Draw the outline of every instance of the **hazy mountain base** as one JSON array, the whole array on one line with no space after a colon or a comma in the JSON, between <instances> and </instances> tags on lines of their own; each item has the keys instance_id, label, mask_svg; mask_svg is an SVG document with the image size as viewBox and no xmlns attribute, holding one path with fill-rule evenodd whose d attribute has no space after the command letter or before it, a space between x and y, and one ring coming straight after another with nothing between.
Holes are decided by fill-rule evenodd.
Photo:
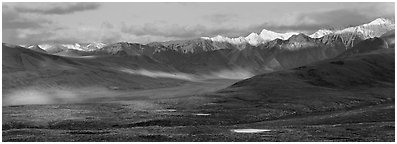
<instances>
[{"instance_id":1,"label":"hazy mountain base","mask_svg":"<svg viewBox=\"0 0 397 144\"><path fill-rule=\"evenodd\" d=\"M394 99L394 49L386 49L347 58L328 60L315 64L294 69L256 76L237 83L230 87L214 93L206 94L173 96L160 94L149 97L144 96L135 98L127 96L120 98L121 102L116 99L103 99L102 103L69 104L57 105L32 105L3 107L3 141L394 141L395 130ZM259 133L234 133L232 129L247 129L245 128L267 129L271 131Z\"/></svg>"},{"instance_id":2,"label":"hazy mountain base","mask_svg":"<svg viewBox=\"0 0 397 144\"><path fill-rule=\"evenodd\" d=\"M221 78L228 79L241 79L250 77L252 74L242 69L215 71L204 75L198 75L183 73L176 73L174 69L157 63L145 57L136 57L132 56L126 57L114 57L110 56L94 57L62 57L41 53L20 47L3 44L3 61L2 65L3 83L2 87L3 101L2 105L39 104L46 104L79 103L88 101L95 98L106 97L110 97L138 92L142 90L152 89L160 89L164 88L189 85L191 82L196 83L204 82L208 79L217 79Z\"/></svg>"},{"instance_id":3,"label":"hazy mountain base","mask_svg":"<svg viewBox=\"0 0 397 144\"><path fill-rule=\"evenodd\" d=\"M3 105L34 104L72 103L81 102L97 97L106 97L106 95L122 95L122 94L143 89L154 89L178 86L190 81L195 82L204 81L208 79L243 79L248 78L259 72L279 70L284 68L295 67L330 57L332 57L344 50L343 46L334 38L324 38L327 44L309 38L303 35L297 35L286 41L278 41L276 45L283 45L281 50L278 46L272 46L268 48L247 48L242 51L219 50L194 54L184 54L173 51L166 51L154 54L161 60L152 59L151 56L138 54L138 50L131 49L127 46L133 46L139 48L137 45L125 43L119 44L126 47L119 47L118 44L104 48L103 50L116 50L110 52L125 52L129 53L125 55L104 55L77 57L64 57L38 52L20 47L6 44L3 44ZM289 44L298 41L304 45L289 46ZM327 41L336 40L335 45ZM159 61L164 61L170 64L164 64ZM254 70L254 67L262 69L263 70ZM152 53L143 51L143 54ZM299 47L304 50L296 50ZM127 51L119 51L120 48ZM287 50L287 48L293 48L293 50Z\"/></svg>"}]
</instances>

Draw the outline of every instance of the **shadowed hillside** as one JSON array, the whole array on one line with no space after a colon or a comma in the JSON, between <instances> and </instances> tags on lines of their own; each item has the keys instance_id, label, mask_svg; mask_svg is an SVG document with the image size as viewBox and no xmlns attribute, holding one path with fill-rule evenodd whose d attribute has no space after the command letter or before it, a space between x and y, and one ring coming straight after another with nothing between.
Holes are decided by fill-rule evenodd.
<instances>
[{"instance_id":1,"label":"shadowed hillside","mask_svg":"<svg viewBox=\"0 0 397 144\"><path fill-rule=\"evenodd\" d=\"M83 97L86 95L93 95L100 94L109 95L114 91L118 91L140 89L148 89L175 86L184 82L176 79L162 78L156 78L123 72L120 68L153 68L156 66L151 66L149 61L147 65L144 61L140 61L141 65L136 65L137 60L132 57L120 59L104 58L93 59L87 58L76 58L64 57L42 53L16 46L3 44L2 50L3 54L2 72L3 82L2 88L3 96L3 104L7 104L7 99L16 95L19 97L23 96L30 97L29 93L42 92L46 94L40 93L46 96L62 99L66 98L71 92L73 96ZM90 91L96 91L96 93L90 94ZM86 91L81 94L80 91ZM65 92L69 93L64 95Z\"/></svg>"},{"instance_id":2,"label":"shadowed hillside","mask_svg":"<svg viewBox=\"0 0 397 144\"><path fill-rule=\"evenodd\" d=\"M375 104L387 101L391 102L394 101L394 67L395 63L394 58L394 49L382 49L349 57L332 59L293 69L255 76L251 78L235 83L230 87L222 90L217 94L227 101L232 101L244 103L248 105L255 104L282 104L286 103L294 107L279 108L297 112L301 113L304 112L325 111L343 109L364 104Z\"/></svg>"}]
</instances>

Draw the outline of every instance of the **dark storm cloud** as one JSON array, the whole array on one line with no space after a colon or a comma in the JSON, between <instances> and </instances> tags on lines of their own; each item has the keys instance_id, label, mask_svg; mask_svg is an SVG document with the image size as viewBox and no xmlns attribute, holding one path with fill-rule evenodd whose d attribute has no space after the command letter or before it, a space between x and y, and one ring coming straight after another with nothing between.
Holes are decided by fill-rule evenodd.
<instances>
[{"instance_id":1,"label":"dark storm cloud","mask_svg":"<svg viewBox=\"0 0 397 144\"><path fill-rule=\"evenodd\" d=\"M76 12L91 10L94 10L100 7L100 4L98 3L64 3L63 5L55 4L51 5L50 7L44 8L33 8L18 6L15 7L15 10L22 13L30 13L49 14L55 14L57 15L68 14Z\"/></svg>"}]
</instances>

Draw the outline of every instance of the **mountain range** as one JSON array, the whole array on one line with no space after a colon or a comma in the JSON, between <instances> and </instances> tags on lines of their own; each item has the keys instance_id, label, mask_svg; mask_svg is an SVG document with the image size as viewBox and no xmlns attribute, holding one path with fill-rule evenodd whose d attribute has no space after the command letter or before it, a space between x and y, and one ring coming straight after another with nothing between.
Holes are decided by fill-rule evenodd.
<instances>
[{"instance_id":1,"label":"mountain range","mask_svg":"<svg viewBox=\"0 0 397 144\"><path fill-rule=\"evenodd\" d=\"M103 57L115 57L112 59L125 59L122 57L132 57L152 63L151 70L198 75L212 75L227 71L230 78L238 75L245 78L258 74L302 66L314 62L335 57L339 55L363 41L370 38L379 37L386 33L394 33L394 24L389 20L382 18L378 18L372 22L354 27L350 27L340 30L327 30L321 29L311 35L306 35L302 33L291 32L287 33L278 33L263 29L260 34L252 33L246 37L232 38L221 36L212 37L212 38L205 37L187 40L178 40L162 42L154 42L145 44L122 42L107 44L100 43L68 44L43 44L31 46L27 46L27 48L43 53L69 57L75 57L88 56L103 59ZM147 69L147 63L138 63L134 64L134 68ZM164 66L171 69L164 70Z\"/></svg>"},{"instance_id":2,"label":"mountain range","mask_svg":"<svg viewBox=\"0 0 397 144\"><path fill-rule=\"evenodd\" d=\"M366 39L376 37L378 37L387 32L394 29L395 25L391 20L383 18L378 18L366 24L346 28L338 30L321 29L317 31L312 34L308 35L311 38L320 38L326 35L338 35L342 36L345 40L343 41L352 41L356 39ZM294 32L280 33L264 29L258 34L254 32L245 37L241 36L236 38L231 38L219 35L214 37L201 37L201 39L208 40L214 42L224 42L229 43L235 45L244 45L248 44L252 46L258 46L267 42L278 39L285 40L289 39L291 36L301 34L298 32ZM91 43L86 43L64 44L42 44L36 45L50 53L56 54L57 52L62 51L68 49L72 49L82 51L94 51L100 49L109 44L98 42ZM159 42L155 42L148 44L153 46L153 43L169 44L172 43L182 43L187 42L188 44L190 40L175 40L177 41ZM22 45L22 47L33 47L34 45L30 46ZM238 48L242 48L245 46L241 46Z\"/></svg>"},{"instance_id":3,"label":"mountain range","mask_svg":"<svg viewBox=\"0 0 397 144\"><path fill-rule=\"evenodd\" d=\"M392 21L384 18L379 18L367 24L359 25L361 26L350 27L340 30L333 30L321 29L308 36L314 38L320 38L326 35L332 34L343 35L347 33L354 33L359 37L363 39L378 37L384 33L390 30L394 29L394 25ZM210 38L208 37L201 37L204 39L213 40L211 41L228 42L234 44L240 44L247 43L251 45L256 46L272 40L279 39L285 40L294 35L300 34L297 32L278 33L264 29L258 34L256 33L252 33L245 37L231 38L226 37L218 35L218 36Z\"/></svg>"}]
</instances>

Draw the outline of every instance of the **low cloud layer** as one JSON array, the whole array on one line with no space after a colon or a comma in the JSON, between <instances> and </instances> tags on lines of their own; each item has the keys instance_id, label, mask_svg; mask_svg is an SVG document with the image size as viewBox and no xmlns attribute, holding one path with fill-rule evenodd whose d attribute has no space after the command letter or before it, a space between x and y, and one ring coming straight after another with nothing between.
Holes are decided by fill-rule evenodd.
<instances>
[{"instance_id":1,"label":"low cloud layer","mask_svg":"<svg viewBox=\"0 0 397 144\"><path fill-rule=\"evenodd\" d=\"M390 19L394 19L394 13L382 14L384 13L374 14L363 13L360 9L337 9L335 10L315 11L308 13L309 12L286 15L287 20L280 23L268 22L247 25L242 27L230 26L209 26L197 24L195 25L189 25L171 24L167 22L156 22L146 23L143 25L123 25L122 30L124 32L139 36L155 36L170 37L179 39L188 38L196 38L204 36L211 36L222 35L232 37L247 36L249 33L254 32L258 33L263 29L279 32L289 32L293 31L311 34L320 29L342 29L351 26L355 26L367 23L379 17L385 17ZM222 24L227 22L238 21L238 16L229 14L214 14L202 17L206 20L210 21L211 23ZM379 12L382 7L369 6L369 7L362 8L366 11L376 11L375 13Z\"/></svg>"},{"instance_id":2,"label":"low cloud layer","mask_svg":"<svg viewBox=\"0 0 397 144\"><path fill-rule=\"evenodd\" d=\"M122 31L133 35L140 36L152 36L169 37L177 39L181 39L198 38L204 36L222 35L233 36L238 36L241 34L246 34L247 28L249 29L249 27L237 28L239 27L210 27L202 25L191 25L193 26L188 25L172 24L157 22L153 23L147 23L142 26L135 25L127 26L125 25L122 27Z\"/></svg>"},{"instance_id":3,"label":"low cloud layer","mask_svg":"<svg viewBox=\"0 0 397 144\"><path fill-rule=\"evenodd\" d=\"M302 31L310 33L317 31L319 29L340 29L352 26L362 25L360 24L368 23L377 18L382 17L394 20L394 8L394 4L390 3L374 3L368 6L359 8L339 9L309 12L293 14L289 15L288 19L282 24L273 24L265 23L259 26L272 30L282 32L287 31ZM392 12L388 10L393 10Z\"/></svg>"}]
</instances>

